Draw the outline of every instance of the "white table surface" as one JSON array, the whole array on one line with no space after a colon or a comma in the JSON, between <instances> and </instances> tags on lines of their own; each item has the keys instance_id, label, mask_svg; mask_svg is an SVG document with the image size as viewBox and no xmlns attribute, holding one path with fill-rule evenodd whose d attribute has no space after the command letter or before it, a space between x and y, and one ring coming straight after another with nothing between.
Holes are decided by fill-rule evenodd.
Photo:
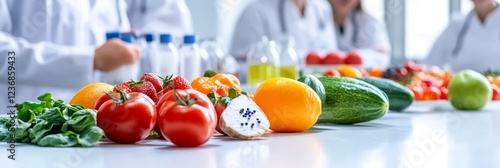
<instances>
[{"instance_id":1,"label":"white table surface","mask_svg":"<svg viewBox=\"0 0 500 168\"><path fill-rule=\"evenodd\" d=\"M355 125L317 125L308 131L301 133L275 133L267 134L259 139L250 141L236 140L216 135L203 146L196 148L180 148L173 146L170 142L158 140L146 140L134 145L123 145L106 142L100 142L96 148L46 148L23 144L19 144L16 148L16 161L7 160L7 143L0 143L0 168L7 168L46 168L94 168L152 167L213 168L237 168L242 167L271 168L365 167L370 168L386 167L390 168L395 167L415 168L420 167L433 168L441 167L459 168L463 167L482 168L495 168L500 167L500 108L498 104L491 104L481 112L438 111L430 112L423 107L416 106L409 111L402 113L391 112L382 118L374 121Z\"/></svg>"}]
</instances>

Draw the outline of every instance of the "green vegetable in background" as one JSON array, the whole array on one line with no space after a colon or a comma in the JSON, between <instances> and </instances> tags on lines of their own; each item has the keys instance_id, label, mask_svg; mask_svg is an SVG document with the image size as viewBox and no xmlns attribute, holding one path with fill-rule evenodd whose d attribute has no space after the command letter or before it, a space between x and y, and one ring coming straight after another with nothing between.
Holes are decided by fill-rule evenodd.
<instances>
[{"instance_id":1,"label":"green vegetable in background","mask_svg":"<svg viewBox=\"0 0 500 168\"><path fill-rule=\"evenodd\" d=\"M29 143L41 146L64 147L76 147L74 146L89 147L94 146L104 134L102 130L96 126L96 110L84 109L84 106L66 104L61 100L54 100L49 92L37 97L41 102L37 103L28 101L15 106L18 111L18 117L15 121L14 129L16 142ZM9 130L11 127L10 116L0 117L0 141L5 142L10 141L11 133Z\"/></svg>"}]
</instances>

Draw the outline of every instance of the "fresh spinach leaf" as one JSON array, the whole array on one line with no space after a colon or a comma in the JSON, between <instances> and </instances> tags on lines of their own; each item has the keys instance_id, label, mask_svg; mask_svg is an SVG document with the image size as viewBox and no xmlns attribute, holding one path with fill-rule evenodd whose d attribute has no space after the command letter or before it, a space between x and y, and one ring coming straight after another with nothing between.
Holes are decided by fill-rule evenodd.
<instances>
[{"instance_id":1,"label":"fresh spinach leaf","mask_svg":"<svg viewBox=\"0 0 500 168\"><path fill-rule=\"evenodd\" d=\"M54 134L48 135L44 137L39 141L35 144L42 146L61 147L70 147L77 146L78 144L78 135L73 133L74 134L66 135L62 134L64 133L57 133L59 134Z\"/></svg>"},{"instance_id":2,"label":"fresh spinach leaf","mask_svg":"<svg viewBox=\"0 0 500 168\"><path fill-rule=\"evenodd\" d=\"M104 134L103 130L96 126L90 126L92 127L88 127L84 132L80 134L80 142L81 146L86 147L90 147L95 146L96 143L101 139Z\"/></svg>"},{"instance_id":3,"label":"fresh spinach leaf","mask_svg":"<svg viewBox=\"0 0 500 168\"><path fill-rule=\"evenodd\" d=\"M57 107L54 107L46 109L45 113L42 114L39 118L46 121L50 122L55 125L61 125L67 121L67 120L63 115L60 108Z\"/></svg>"}]
</instances>

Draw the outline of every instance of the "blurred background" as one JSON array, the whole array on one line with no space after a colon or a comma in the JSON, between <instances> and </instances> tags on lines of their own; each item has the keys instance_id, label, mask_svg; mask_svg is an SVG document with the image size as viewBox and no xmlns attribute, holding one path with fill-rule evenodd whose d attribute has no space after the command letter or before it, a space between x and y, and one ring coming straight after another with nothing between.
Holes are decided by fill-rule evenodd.
<instances>
[{"instance_id":1,"label":"blurred background","mask_svg":"<svg viewBox=\"0 0 500 168\"><path fill-rule=\"evenodd\" d=\"M393 47L392 56L392 64L400 64L408 60L420 60L425 59L434 42L447 25L450 20L455 16L464 14L468 12L472 9L472 2L469 0L362 0L364 9L381 20L385 20L391 43ZM201 38L214 37L220 37L225 50L227 51L236 21L247 4L254 0L185 0L191 10L195 31Z\"/></svg>"}]
</instances>

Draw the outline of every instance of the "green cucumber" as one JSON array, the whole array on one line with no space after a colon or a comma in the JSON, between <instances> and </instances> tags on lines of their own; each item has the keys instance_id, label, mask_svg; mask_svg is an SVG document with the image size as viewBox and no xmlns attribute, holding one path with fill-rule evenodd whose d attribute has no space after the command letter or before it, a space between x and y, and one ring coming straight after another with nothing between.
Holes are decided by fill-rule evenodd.
<instances>
[{"instance_id":1,"label":"green cucumber","mask_svg":"<svg viewBox=\"0 0 500 168\"><path fill-rule=\"evenodd\" d=\"M320 77L318 78L325 88L326 94L326 99L325 103L322 107L322 113L318 119L318 123L350 124L365 122L377 119L382 117L387 113L389 105L388 97L383 91L372 85L363 81L352 78L344 77Z\"/></svg>"},{"instance_id":2,"label":"green cucumber","mask_svg":"<svg viewBox=\"0 0 500 168\"><path fill-rule=\"evenodd\" d=\"M325 89L323 85L318 79L318 78L312 75L304 75L299 78L298 81L307 85L315 91L316 93L320 98L322 104L324 104L326 100L326 96Z\"/></svg>"},{"instance_id":3,"label":"green cucumber","mask_svg":"<svg viewBox=\"0 0 500 168\"><path fill-rule=\"evenodd\" d=\"M388 96L389 100L389 110L398 111L402 111L406 109L413 103L414 99L414 95L412 91L400 84L394 81L388 79L380 78L368 77L364 77L362 78L358 78L358 79L373 85L381 90Z\"/></svg>"}]
</instances>

